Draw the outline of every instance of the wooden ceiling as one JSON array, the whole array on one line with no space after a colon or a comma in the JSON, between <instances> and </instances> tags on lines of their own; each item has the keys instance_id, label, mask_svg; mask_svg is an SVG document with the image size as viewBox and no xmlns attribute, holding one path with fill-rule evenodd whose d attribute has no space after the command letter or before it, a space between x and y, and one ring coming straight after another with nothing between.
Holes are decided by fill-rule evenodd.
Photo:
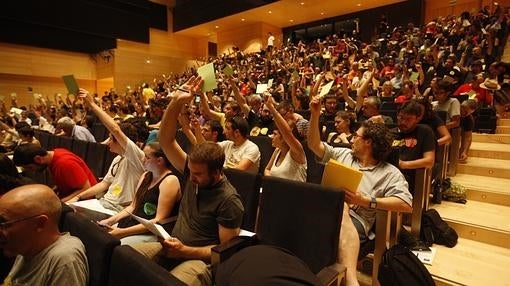
<instances>
[{"instance_id":1,"label":"wooden ceiling","mask_svg":"<svg viewBox=\"0 0 510 286\"><path fill-rule=\"evenodd\" d=\"M191 36L215 37L217 33L239 25L246 25L261 22L265 22L277 27L282 28L351 13L405 1L406 0L281 0L274 3L233 15L219 19L176 32L175 34Z\"/></svg>"}]
</instances>

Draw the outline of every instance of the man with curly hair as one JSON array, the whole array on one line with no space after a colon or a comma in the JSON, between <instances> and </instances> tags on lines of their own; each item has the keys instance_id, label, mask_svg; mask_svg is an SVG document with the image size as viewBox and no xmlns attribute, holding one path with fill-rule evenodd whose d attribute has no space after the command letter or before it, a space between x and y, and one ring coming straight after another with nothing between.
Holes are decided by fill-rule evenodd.
<instances>
[{"instance_id":1,"label":"man with curly hair","mask_svg":"<svg viewBox=\"0 0 510 286\"><path fill-rule=\"evenodd\" d=\"M310 104L311 113L310 128L308 135L308 146L323 163L333 159L363 172L361 183L355 192L345 191L345 205L340 236L339 257L339 262L345 265L347 269L346 276L347 285L359 285L356 276L356 266L360 244L374 238L374 234L371 230L375 220L376 209L406 212L412 212L412 196L409 191L407 182L401 172L394 166L384 161L391 149L392 137L385 124L365 121L354 135L352 142L352 149L342 148L334 148L326 143L320 141L319 125L320 105L319 99L315 98Z\"/></svg>"}]
</instances>

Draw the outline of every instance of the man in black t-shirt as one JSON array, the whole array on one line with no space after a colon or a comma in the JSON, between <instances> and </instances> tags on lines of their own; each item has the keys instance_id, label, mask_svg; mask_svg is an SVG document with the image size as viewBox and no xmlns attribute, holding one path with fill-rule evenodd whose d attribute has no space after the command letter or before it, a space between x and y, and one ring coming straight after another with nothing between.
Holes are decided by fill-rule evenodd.
<instances>
[{"instance_id":1,"label":"man in black t-shirt","mask_svg":"<svg viewBox=\"0 0 510 286\"><path fill-rule=\"evenodd\" d=\"M397 128L392 130L395 136L393 147L399 149L399 168L404 175L409 184L409 188L412 194L414 194L415 170L422 168L433 168L435 157L436 141L434 133L429 126L418 124L422 110L419 103L414 100L410 100L402 105L399 110L397 118Z\"/></svg>"}]
</instances>

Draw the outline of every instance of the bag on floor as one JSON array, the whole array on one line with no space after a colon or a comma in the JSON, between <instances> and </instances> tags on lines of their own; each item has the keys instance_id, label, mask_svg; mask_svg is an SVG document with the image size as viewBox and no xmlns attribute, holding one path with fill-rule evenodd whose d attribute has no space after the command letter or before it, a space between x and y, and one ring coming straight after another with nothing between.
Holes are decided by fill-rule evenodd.
<instances>
[{"instance_id":1,"label":"bag on floor","mask_svg":"<svg viewBox=\"0 0 510 286\"><path fill-rule=\"evenodd\" d=\"M454 247L456 244L458 239L458 235L455 230L448 225L441 217L438 212L434 209L429 209L423 213L422 217L421 226L421 234L420 232L421 239L427 246L431 246L434 243L447 246L448 247Z\"/></svg>"},{"instance_id":2,"label":"bag on floor","mask_svg":"<svg viewBox=\"0 0 510 286\"><path fill-rule=\"evenodd\" d=\"M399 244L396 244L389 249L383 254L378 273L378 280L381 286L407 286L411 285L416 286L429 286L436 285L430 273L419 259L407 248Z\"/></svg>"},{"instance_id":3,"label":"bag on floor","mask_svg":"<svg viewBox=\"0 0 510 286\"><path fill-rule=\"evenodd\" d=\"M460 184L450 180L450 178L446 178L443 183L443 186L442 199L448 201L465 204L467 201L466 188Z\"/></svg>"}]
</instances>

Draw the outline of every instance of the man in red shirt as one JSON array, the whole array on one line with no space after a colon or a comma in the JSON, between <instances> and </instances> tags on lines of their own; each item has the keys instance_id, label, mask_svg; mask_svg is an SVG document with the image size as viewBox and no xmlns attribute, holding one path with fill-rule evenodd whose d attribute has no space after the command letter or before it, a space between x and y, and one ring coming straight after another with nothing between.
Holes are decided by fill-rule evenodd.
<instances>
[{"instance_id":1,"label":"man in red shirt","mask_svg":"<svg viewBox=\"0 0 510 286\"><path fill-rule=\"evenodd\" d=\"M24 144L15 149L13 160L17 166L21 166L28 171L42 171L47 168L49 168L53 181L57 187L55 191L60 198L65 201L71 198L81 192L96 184L97 180L92 172L81 158L66 149L61 148L57 148L52 151L47 151L39 146L34 144Z\"/></svg>"},{"instance_id":2,"label":"man in red shirt","mask_svg":"<svg viewBox=\"0 0 510 286\"><path fill-rule=\"evenodd\" d=\"M464 99L476 99L479 106L480 105L492 105L492 95L487 90L480 87L480 84L484 82L483 74L477 74L471 83L467 83L463 84L453 93L452 97L457 98L462 95L467 95L468 97ZM458 101L464 101L463 99Z\"/></svg>"}]
</instances>

